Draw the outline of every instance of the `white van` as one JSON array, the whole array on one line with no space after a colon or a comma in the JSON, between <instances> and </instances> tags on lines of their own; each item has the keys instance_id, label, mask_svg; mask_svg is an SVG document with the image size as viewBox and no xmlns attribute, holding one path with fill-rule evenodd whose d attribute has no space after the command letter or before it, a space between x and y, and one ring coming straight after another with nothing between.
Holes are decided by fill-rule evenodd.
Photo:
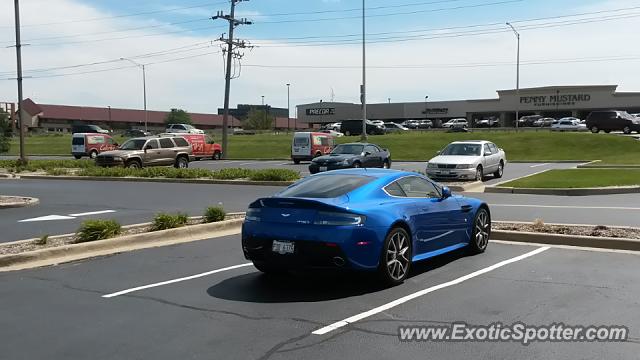
<instances>
[{"instance_id":1,"label":"white van","mask_svg":"<svg viewBox=\"0 0 640 360\"><path fill-rule=\"evenodd\" d=\"M291 158L295 164L299 164L302 161L308 161L312 159L329 153L333 150L334 144L334 138L329 134L317 132L295 132L293 138L291 150Z\"/></svg>"}]
</instances>

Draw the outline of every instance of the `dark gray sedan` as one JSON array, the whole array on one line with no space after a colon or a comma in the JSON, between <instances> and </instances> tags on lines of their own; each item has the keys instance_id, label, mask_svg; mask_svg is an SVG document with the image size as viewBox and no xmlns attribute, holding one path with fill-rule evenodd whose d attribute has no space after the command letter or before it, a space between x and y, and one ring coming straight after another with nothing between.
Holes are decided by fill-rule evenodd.
<instances>
[{"instance_id":1,"label":"dark gray sedan","mask_svg":"<svg viewBox=\"0 0 640 360\"><path fill-rule=\"evenodd\" d=\"M309 167L310 174L332 170L352 168L390 168L391 164L391 158L390 153L387 149L383 149L377 145L368 143L351 143L338 145L330 154L313 159Z\"/></svg>"}]
</instances>

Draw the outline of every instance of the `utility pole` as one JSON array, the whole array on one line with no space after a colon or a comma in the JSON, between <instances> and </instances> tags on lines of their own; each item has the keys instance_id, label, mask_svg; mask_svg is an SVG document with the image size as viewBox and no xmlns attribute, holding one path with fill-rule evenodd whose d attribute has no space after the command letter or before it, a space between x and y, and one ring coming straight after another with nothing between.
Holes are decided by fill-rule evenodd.
<instances>
[{"instance_id":1,"label":"utility pole","mask_svg":"<svg viewBox=\"0 0 640 360\"><path fill-rule=\"evenodd\" d=\"M18 118L20 126L19 131L19 162L22 164L26 164L27 160L25 152L24 135L24 129L23 106L23 88L22 59L21 48L22 46L20 32L20 11L19 0L14 0L15 18L16 53L17 63L17 74L18 96Z\"/></svg>"},{"instance_id":2,"label":"utility pole","mask_svg":"<svg viewBox=\"0 0 640 360\"><path fill-rule=\"evenodd\" d=\"M517 40L517 73L516 96L516 122L515 120L516 128L516 132L518 132L519 124L519 115L520 93L520 34L510 22L505 23L511 28L516 36Z\"/></svg>"},{"instance_id":3,"label":"utility pole","mask_svg":"<svg viewBox=\"0 0 640 360\"><path fill-rule=\"evenodd\" d=\"M367 103L366 90L366 15L365 0L362 0L362 82L361 91L362 113L363 120L362 125L362 132L361 139L364 143L368 138L367 131L367 126L366 122L367 118L367 108L366 101Z\"/></svg>"},{"instance_id":4,"label":"utility pole","mask_svg":"<svg viewBox=\"0 0 640 360\"><path fill-rule=\"evenodd\" d=\"M141 64L135 61L128 58L122 58L121 56L120 60L127 61L128 61L140 68L141 68L143 77L142 76L143 82L143 98L145 122L145 132L148 131L148 121L147 100L146 79L146 66L145 64Z\"/></svg>"},{"instance_id":5,"label":"utility pole","mask_svg":"<svg viewBox=\"0 0 640 360\"><path fill-rule=\"evenodd\" d=\"M225 15L220 11L216 16L212 16L212 20L223 19L229 22L229 28L228 39L225 39L223 35L219 40L227 45L226 56L227 56L226 63L225 88L223 122L222 141L223 153L221 158L226 159L229 152L228 143L228 127L229 111L230 89L232 74L232 60L234 56L241 58L239 53L234 54L234 48L247 48L246 42L234 40L234 28L240 25L249 25L253 22L248 21L245 19L235 19L235 10L236 4L247 0L230 0L231 6L230 15Z\"/></svg>"},{"instance_id":6,"label":"utility pole","mask_svg":"<svg viewBox=\"0 0 640 360\"><path fill-rule=\"evenodd\" d=\"M288 116L287 121L288 119L287 126L289 132L290 130L290 85L292 84L288 83L286 84L287 88L287 102Z\"/></svg>"}]
</instances>

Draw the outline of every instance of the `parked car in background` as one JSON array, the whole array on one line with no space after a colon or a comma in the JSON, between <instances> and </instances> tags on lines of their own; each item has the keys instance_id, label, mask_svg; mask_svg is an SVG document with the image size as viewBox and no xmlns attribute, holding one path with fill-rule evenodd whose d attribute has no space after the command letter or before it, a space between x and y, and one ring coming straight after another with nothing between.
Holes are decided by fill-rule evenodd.
<instances>
[{"instance_id":1,"label":"parked car in background","mask_svg":"<svg viewBox=\"0 0 640 360\"><path fill-rule=\"evenodd\" d=\"M166 133L183 133L200 134L204 134L204 131L196 128L194 126L187 124L169 124L166 128Z\"/></svg>"},{"instance_id":2,"label":"parked car in background","mask_svg":"<svg viewBox=\"0 0 640 360\"><path fill-rule=\"evenodd\" d=\"M209 136L202 134L161 134L160 137L172 137L179 136L185 139L192 146L192 154L196 161L206 158L210 158L213 160L220 160L223 153L222 145L218 144Z\"/></svg>"},{"instance_id":3,"label":"parked car in background","mask_svg":"<svg viewBox=\"0 0 640 360\"><path fill-rule=\"evenodd\" d=\"M361 135L363 128L362 120L345 120L341 122L341 131L344 135L348 136ZM366 124L366 130L367 134L372 135L385 135L385 130L384 125L376 125L367 119Z\"/></svg>"},{"instance_id":4,"label":"parked car in background","mask_svg":"<svg viewBox=\"0 0 640 360\"><path fill-rule=\"evenodd\" d=\"M384 126L384 121L380 120L372 120L371 123L377 126Z\"/></svg>"},{"instance_id":5,"label":"parked car in background","mask_svg":"<svg viewBox=\"0 0 640 360\"><path fill-rule=\"evenodd\" d=\"M109 134L110 132L109 130L103 129L100 127L96 125L80 124L82 125L73 125L72 128L72 134L79 133L92 133Z\"/></svg>"},{"instance_id":6,"label":"parked car in background","mask_svg":"<svg viewBox=\"0 0 640 360\"><path fill-rule=\"evenodd\" d=\"M553 125L554 121L556 121L556 119L547 117L545 118L541 118L533 122L532 126L535 127L549 127Z\"/></svg>"},{"instance_id":7,"label":"parked car in background","mask_svg":"<svg viewBox=\"0 0 640 360\"><path fill-rule=\"evenodd\" d=\"M118 145L114 139L109 135L98 133L76 133L72 135L72 154L76 159L80 159L85 156L95 159L99 154L103 152L117 149Z\"/></svg>"},{"instance_id":8,"label":"parked car in background","mask_svg":"<svg viewBox=\"0 0 640 360\"><path fill-rule=\"evenodd\" d=\"M399 133L407 131L409 131L409 129L400 124L395 123L391 122L387 122L389 123L384 123L385 127L385 131L388 133Z\"/></svg>"},{"instance_id":9,"label":"parked car in background","mask_svg":"<svg viewBox=\"0 0 640 360\"><path fill-rule=\"evenodd\" d=\"M332 129L327 129L325 130L321 130L320 132L331 135L331 136L338 137L342 137L345 135L340 132L336 131Z\"/></svg>"},{"instance_id":10,"label":"parked car in background","mask_svg":"<svg viewBox=\"0 0 640 360\"><path fill-rule=\"evenodd\" d=\"M625 111L620 111L610 110L608 111L594 111L589 114L586 120L586 127L593 133L597 133L602 130L606 133L613 131L621 131L628 135L633 131L640 133L640 119L629 114Z\"/></svg>"},{"instance_id":11,"label":"parked car in background","mask_svg":"<svg viewBox=\"0 0 640 360\"><path fill-rule=\"evenodd\" d=\"M635 114L630 114L633 116L637 118L640 118L640 113L633 113Z\"/></svg>"},{"instance_id":12,"label":"parked car in background","mask_svg":"<svg viewBox=\"0 0 640 360\"><path fill-rule=\"evenodd\" d=\"M366 143L352 143L348 144L343 144L336 146L330 154L318 157L312 160L309 169L311 174L332 170L352 168L390 168L391 164L391 157L390 153L387 149L383 149L377 145Z\"/></svg>"},{"instance_id":13,"label":"parked car in background","mask_svg":"<svg viewBox=\"0 0 640 360\"><path fill-rule=\"evenodd\" d=\"M329 153L333 150L334 144L334 137L329 134L318 132L295 132L293 138L291 148L291 158L295 164L299 164L302 161L308 161L312 159Z\"/></svg>"},{"instance_id":14,"label":"parked car in background","mask_svg":"<svg viewBox=\"0 0 640 360\"><path fill-rule=\"evenodd\" d=\"M340 132L341 127L341 123L340 122L336 122L328 125L327 129L337 131L335 132Z\"/></svg>"},{"instance_id":15,"label":"parked car in background","mask_svg":"<svg viewBox=\"0 0 640 360\"><path fill-rule=\"evenodd\" d=\"M522 116L518 121L518 126L521 127L532 127L534 123L538 120L543 118L543 116L539 115L529 115L527 116Z\"/></svg>"},{"instance_id":16,"label":"parked car in background","mask_svg":"<svg viewBox=\"0 0 640 360\"><path fill-rule=\"evenodd\" d=\"M492 118L487 118L489 119L485 119L479 120L476 124L476 126L481 128L485 128L500 127L500 123L498 119Z\"/></svg>"},{"instance_id":17,"label":"parked car in background","mask_svg":"<svg viewBox=\"0 0 640 360\"><path fill-rule=\"evenodd\" d=\"M443 124L442 125L443 128L466 128L468 127L468 123L466 119L464 118L455 118L457 119L452 119Z\"/></svg>"},{"instance_id":18,"label":"parked car in background","mask_svg":"<svg viewBox=\"0 0 640 360\"><path fill-rule=\"evenodd\" d=\"M149 136L152 134L150 132L139 129L128 129L123 132L123 136L128 138L133 137L144 137Z\"/></svg>"},{"instance_id":19,"label":"parked car in background","mask_svg":"<svg viewBox=\"0 0 640 360\"><path fill-rule=\"evenodd\" d=\"M116 150L104 152L100 154L96 157L96 165L106 167L123 166L129 168L138 168L154 166L173 166L177 168L188 168L190 161L193 157L192 147L185 138L178 136L168 136L164 137L150 137L134 138L126 141Z\"/></svg>"},{"instance_id":20,"label":"parked car in background","mask_svg":"<svg viewBox=\"0 0 640 360\"><path fill-rule=\"evenodd\" d=\"M586 131L587 129L586 125L581 123L579 119L573 118L562 118L556 123L551 126L551 131Z\"/></svg>"},{"instance_id":21,"label":"parked car in background","mask_svg":"<svg viewBox=\"0 0 640 360\"><path fill-rule=\"evenodd\" d=\"M478 140L480 141L464 141L454 142L450 144L435 157L428 161L426 169L427 176L436 179L457 179L482 181L487 174L492 174L497 178L501 178L505 167L507 163L506 155L504 151L492 142Z\"/></svg>"},{"instance_id":22,"label":"parked car in background","mask_svg":"<svg viewBox=\"0 0 640 360\"><path fill-rule=\"evenodd\" d=\"M420 123L420 121L418 120L407 120L402 123L402 125L409 129L417 129Z\"/></svg>"},{"instance_id":23,"label":"parked car in background","mask_svg":"<svg viewBox=\"0 0 640 360\"><path fill-rule=\"evenodd\" d=\"M356 169L320 174L305 178L271 197L260 198L250 204L242 227L241 248L246 259L252 262L259 271L266 273L279 273L302 268L339 269L375 272L384 286L400 284L408 277L413 263L463 248L469 249L469 253L481 253L486 250L491 232L491 217L488 205L482 201L461 196L452 197L450 190L419 174L392 170L369 170Z\"/></svg>"},{"instance_id":24,"label":"parked car in background","mask_svg":"<svg viewBox=\"0 0 640 360\"><path fill-rule=\"evenodd\" d=\"M433 128L433 122L430 120L421 120L418 122L417 129L429 129Z\"/></svg>"}]
</instances>

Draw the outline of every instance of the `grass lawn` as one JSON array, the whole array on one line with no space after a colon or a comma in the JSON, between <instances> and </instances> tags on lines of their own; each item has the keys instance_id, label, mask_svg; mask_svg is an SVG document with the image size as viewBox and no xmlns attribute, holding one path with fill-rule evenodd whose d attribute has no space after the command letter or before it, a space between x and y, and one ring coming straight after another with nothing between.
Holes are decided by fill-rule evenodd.
<instances>
[{"instance_id":1,"label":"grass lawn","mask_svg":"<svg viewBox=\"0 0 640 360\"><path fill-rule=\"evenodd\" d=\"M566 160L600 160L608 164L640 164L640 142L621 136L601 134L579 133L523 132L486 132L470 133L413 132L406 134L395 134L370 137L370 141L390 150L394 160L417 160L426 161L450 142L458 140L490 140L506 151L508 160L535 161ZM261 134L245 136L229 136L229 158L274 158L289 159L292 134L286 135ZM27 138L27 154L50 154L66 155L70 153L70 135L61 136L33 136ZM339 143L358 141L359 137L343 137L338 139ZM18 150L17 140L14 140L9 154L17 154ZM215 141L220 141L220 136L215 136ZM117 138L118 142L122 142L122 138Z\"/></svg>"},{"instance_id":2,"label":"grass lawn","mask_svg":"<svg viewBox=\"0 0 640 360\"><path fill-rule=\"evenodd\" d=\"M551 170L546 172L510 182L500 185L506 187L529 188L580 188L640 185L640 169L569 169L565 170Z\"/></svg>"}]
</instances>

